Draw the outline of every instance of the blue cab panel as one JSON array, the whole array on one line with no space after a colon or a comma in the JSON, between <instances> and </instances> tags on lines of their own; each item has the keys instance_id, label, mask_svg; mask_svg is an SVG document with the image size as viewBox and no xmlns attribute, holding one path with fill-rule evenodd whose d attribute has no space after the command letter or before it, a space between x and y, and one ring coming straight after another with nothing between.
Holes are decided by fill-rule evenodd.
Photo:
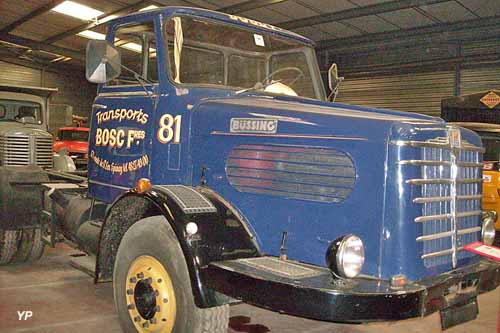
<instances>
[{"instance_id":1,"label":"blue cab panel","mask_svg":"<svg viewBox=\"0 0 500 333\"><path fill-rule=\"evenodd\" d=\"M201 17L222 24L245 28L257 34L270 34L311 48L312 42L303 37L268 25L235 18L225 14L180 7L170 7L127 16L111 21L108 38L111 42L117 30L126 24L152 22L156 36L157 82L140 85L100 85L92 114L89 155L89 192L92 197L111 204L125 190L133 187L139 178L147 177L156 185L179 184L198 186L203 182L226 199L245 217L256 237L263 253L279 255L282 232L288 232L288 257L324 267L326 251L331 241L342 235L355 234L361 238L367 255L362 274L385 279L403 273L411 281L434 275L474 262L478 257L460 250L454 259L449 251L454 246L449 238L439 236L450 232L448 223L451 169L458 165L458 173L454 188L461 197L480 195L481 168L472 166L482 161L480 140L476 134L461 128L459 148L448 147L450 130L441 119L417 114L355 106L296 96L287 96L254 90L245 92L223 87L178 84L169 74L171 63L164 26L166 19L180 15ZM480 198L459 203L460 229L464 230L457 241L460 247L479 239L479 231L464 232L480 225ZM450 149L456 149L459 161L451 160Z\"/></svg>"}]
</instances>

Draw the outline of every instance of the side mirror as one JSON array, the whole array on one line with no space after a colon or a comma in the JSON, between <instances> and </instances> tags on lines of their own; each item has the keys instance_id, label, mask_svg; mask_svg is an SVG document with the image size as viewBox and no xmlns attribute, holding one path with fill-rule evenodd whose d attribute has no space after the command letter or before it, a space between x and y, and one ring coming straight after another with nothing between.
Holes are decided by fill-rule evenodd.
<instances>
[{"instance_id":1,"label":"side mirror","mask_svg":"<svg viewBox=\"0 0 500 333\"><path fill-rule=\"evenodd\" d=\"M92 40L88 42L86 50L86 77L88 81L95 83L105 83L114 79L120 75L121 71L121 55L119 50L109 42L104 40Z\"/></svg>"},{"instance_id":2,"label":"side mirror","mask_svg":"<svg viewBox=\"0 0 500 333\"><path fill-rule=\"evenodd\" d=\"M337 64L333 63L330 67L328 71L328 82L331 93L328 99L334 102L338 93L340 84L344 79L344 77L339 77L338 75L338 71Z\"/></svg>"},{"instance_id":3,"label":"side mirror","mask_svg":"<svg viewBox=\"0 0 500 333\"><path fill-rule=\"evenodd\" d=\"M333 63L330 67L328 71L328 77L329 89L332 91L334 91L338 86L340 82L339 83L340 80L338 76L338 71L337 64L335 63Z\"/></svg>"}]
</instances>

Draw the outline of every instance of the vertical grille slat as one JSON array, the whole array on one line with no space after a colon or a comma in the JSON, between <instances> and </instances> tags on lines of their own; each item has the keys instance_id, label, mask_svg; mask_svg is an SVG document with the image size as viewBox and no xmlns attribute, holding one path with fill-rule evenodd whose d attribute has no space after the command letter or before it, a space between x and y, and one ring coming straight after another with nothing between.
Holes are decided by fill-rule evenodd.
<instances>
[{"instance_id":1,"label":"vertical grille slat","mask_svg":"<svg viewBox=\"0 0 500 333\"><path fill-rule=\"evenodd\" d=\"M440 137L426 142L398 142L399 145L406 145L416 150L421 162L417 159L397 161L401 165L418 170L419 178L406 180L407 185L415 187L413 202L421 208L421 214L415 218L419 232L416 236L416 242L422 246L422 258L424 266L428 268L451 263L456 267L456 261L474 256L474 254L462 249L465 245L479 240L481 220L481 212L482 148L474 146L464 140L459 148L451 147L447 138Z\"/></svg>"},{"instance_id":2,"label":"vertical grille slat","mask_svg":"<svg viewBox=\"0 0 500 333\"><path fill-rule=\"evenodd\" d=\"M5 166L17 166L36 165L45 168L51 168L53 165L53 157L52 148L53 142L51 137L45 137L34 135L7 135L5 136L0 136L0 165Z\"/></svg>"}]
</instances>

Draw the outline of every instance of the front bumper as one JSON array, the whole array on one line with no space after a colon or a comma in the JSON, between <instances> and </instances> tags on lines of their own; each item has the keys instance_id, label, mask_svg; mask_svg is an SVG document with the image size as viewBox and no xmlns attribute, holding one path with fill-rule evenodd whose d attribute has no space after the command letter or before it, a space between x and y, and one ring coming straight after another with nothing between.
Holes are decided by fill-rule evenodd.
<instances>
[{"instance_id":1,"label":"front bumper","mask_svg":"<svg viewBox=\"0 0 500 333\"><path fill-rule=\"evenodd\" d=\"M359 278L346 281L335 279L327 269L295 262L273 264L272 267L258 262L262 258L252 258L212 263L203 272L203 277L207 287L237 299L283 313L325 321L359 323L363 322L399 320L424 316L437 311L468 303L479 294L495 289L500 284L500 264L488 259L481 259L480 263L462 268L427 279L413 282L401 288L393 288L388 281L369 278ZM302 276L287 274L292 271L299 272ZM296 267L285 267L289 264ZM307 275L307 271L313 272Z\"/></svg>"}]
</instances>

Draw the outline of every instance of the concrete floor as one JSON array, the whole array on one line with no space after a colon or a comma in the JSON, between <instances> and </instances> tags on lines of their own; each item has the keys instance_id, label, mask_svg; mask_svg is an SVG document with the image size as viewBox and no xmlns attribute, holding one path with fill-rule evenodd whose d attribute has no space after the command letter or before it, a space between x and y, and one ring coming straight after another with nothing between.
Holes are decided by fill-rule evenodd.
<instances>
[{"instance_id":1,"label":"concrete floor","mask_svg":"<svg viewBox=\"0 0 500 333\"><path fill-rule=\"evenodd\" d=\"M91 278L83 273L69 266L69 254L78 253L61 243L56 249L48 249L45 256L40 262L30 265L19 265L0 268L0 333L23 332L53 333L66 332L76 333L91 332L117 333L121 331L114 308L111 284L94 285ZM311 333L357 333L382 332L386 333L441 332L438 313L424 318L420 318L394 323L380 323L364 325L356 325L334 324L303 319L279 314L244 304L238 304L231 307L230 327L228 333L244 332L249 333L264 333L269 332L290 333L294 332ZM480 315L476 320L447 330L446 333L500 333L498 326L499 318L499 289L479 296ZM17 311L33 311L33 317L26 320L19 320Z\"/></svg>"}]
</instances>

